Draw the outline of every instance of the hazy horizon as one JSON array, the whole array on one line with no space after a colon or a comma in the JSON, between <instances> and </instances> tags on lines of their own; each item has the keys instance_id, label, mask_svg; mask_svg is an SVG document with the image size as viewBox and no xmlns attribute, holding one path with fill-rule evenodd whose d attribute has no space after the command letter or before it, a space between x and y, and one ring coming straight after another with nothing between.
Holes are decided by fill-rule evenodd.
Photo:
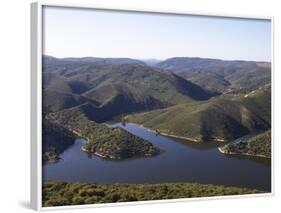
<instances>
[{"instance_id":1,"label":"hazy horizon","mask_svg":"<svg viewBox=\"0 0 281 213\"><path fill-rule=\"evenodd\" d=\"M52 7L44 7L44 46L43 55L52 56L58 58L77 58L86 57L109 58L131 58L141 60L161 60L177 57L204 58L226 60L239 60L248 61L271 62L271 20L265 20L212 17L184 15L179 15L114 11L107 11L91 9L83 9Z\"/></svg>"},{"instance_id":2,"label":"hazy horizon","mask_svg":"<svg viewBox=\"0 0 281 213\"><path fill-rule=\"evenodd\" d=\"M155 58L141 58L123 57L113 57L107 56L103 57L91 56L82 56L74 57L70 56L56 57L57 56L43 54L43 56L53 57L59 59L76 58L74 59L83 58L101 58L101 59L105 58L110 59L110 58L114 59L121 58L119 59L125 58L138 60L142 61L153 60L160 61L164 61L168 59L175 58L193 58L210 59L216 60L231 61L245 61L262 62L271 63L271 61L263 61L251 60L233 59L229 59L213 58L209 58L197 56L179 56L181 57L176 56L168 58L161 59Z\"/></svg>"}]
</instances>

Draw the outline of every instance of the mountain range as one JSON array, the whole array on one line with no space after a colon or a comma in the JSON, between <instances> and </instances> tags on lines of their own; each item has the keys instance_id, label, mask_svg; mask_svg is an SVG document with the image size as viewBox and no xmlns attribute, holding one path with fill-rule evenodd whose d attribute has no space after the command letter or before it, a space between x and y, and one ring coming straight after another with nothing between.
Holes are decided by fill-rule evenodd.
<instances>
[{"instance_id":1,"label":"mountain range","mask_svg":"<svg viewBox=\"0 0 281 213\"><path fill-rule=\"evenodd\" d=\"M72 107L79 107L84 110L91 119L99 122L109 119L113 116L124 113L156 109L187 102L202 100L208 100L212 95L197 85L173 73L167 71L141 64L139 61L126 59L123 64L124 59L115 59L113 63L109 64L105 63L100 63L100 61L112 61L112 59L96 60L96 58L82 58L81 60L75 59L58 59L51 57L44 57L43 68L43 74L44 110L47 112L53 112Z\"/></svg>"},{"instance_id":2,"label":"mountain range","mask_svg":"<svg viewBox=\"0 0 281 213\"><path fill-rule=\"evenodd\" d=\"M149 128L158 129L167 134L193 138L200 140L210 139L227 140L239 137L252 131L269 129L271 125L269 112L270 112L271 89L270 85L271 79L271 63L267 62L241 61L230 61L215 59L177 57L161 61L153 60L144 61L127 58L96 58L92 57L76 58L64 58L60 59L49 56L43 56L43 105L45 114L54 113L69 109L76 109L83 113L88 119L99 123L109 120L116 116L127 115L129 121L140 123Z\"/></svg>"},{"instance_id":3,"label":"mountain range","mask_svg":"<svg viewBox=\"0 0 281 213\"><path fill-rule=\"evenodd\" d=\"M228 92L232 92L236 90L246 89L251 90L256 89L260 86L270 83L271 79L271 62L260 62L250 61L232 60L234 61L227 60L211 59L184 57L175 57L159 62L155 66L163 69L168 70L179 75L192 82L201 86L207 90L213 92L223 93Z\"/></svg>"}]
</instances>

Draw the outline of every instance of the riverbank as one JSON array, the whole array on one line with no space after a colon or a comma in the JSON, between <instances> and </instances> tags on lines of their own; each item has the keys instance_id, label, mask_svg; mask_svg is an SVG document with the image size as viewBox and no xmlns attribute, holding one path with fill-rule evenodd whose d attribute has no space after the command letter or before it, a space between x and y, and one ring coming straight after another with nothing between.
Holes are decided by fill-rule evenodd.
<instances>
[{"instance_id":1,"label":"riverbank","mask_svg":"<svg viewBox=\"0 0 281 213\"><path fill-rule=\"evenodd\" d=\"M175 138L184 140L189 141L200 143L201 141L195 138L190 137L186 137L172 134L164 133L166 132L161 132L161 130L157 130L157 131L144 126L142 124L132 123L140 127L145 129L150 132L164 136L171 137L171 138Z\"/></svg>"},{"instance_id":2,"label":"riverbank","mask_svg":"<svg viewBox=\"0 0 281 213\"><path fill-rule=\"evenodd\" d=\"M82 145L81 148L81 150L90 154L93 154L97 156L102 158L106 158L107 157L101 154L96 152L92 153L88 151L88 150L84 148L84 145ZM78 136L79 137L80 137L86 141L86 143L90 143L90 142L89 138L85 137L80 133L78 131L72 130L72 132Z\"/></svg>"},{"instance_id":3,"label":"riverbank","mask_svg":"<svg viewBox=\"0 0 281 213\"><path fill-rule=\"evenodd\" d=\"M93 154L97 156L105 159L107 158L106 156L101 154L102 153L93 152L95 153L89 152L87 149L86 150L82 144L81 149L81 150L90 154ZM80 137L86 141L86 143L90 143L90 139L86 137L85 137L80 133L79 132L74 130L69 130L71 131L76 135L79 137Z\"/></svg>"},{"instance_id":4,"label":"riverbank","mask_svg":"<svg viewBox=\"0 0 281 213\"><path fill-rule=\"evenodd\" d=\"M46 151L48 152L44 152L43 155L42 160L43 158L43 164L48 163L57 163L61 160L63 159L61 158L60 158L59 154L55 153L56 152Z\"/></svg>"},{"instance_id":5,"label":"riverbank","mask_svg":"<svg viewBox=\"0 0 281 213\"><path fill-rule=\"evenodd\" d=\"M82 134L75 130L70 129L70 131L79 137L80 137L86 141L86 143L90 143L90 142L89 138L83 136ZM85 150L84 145L82 145L81 148L81 150L90 154L93 154L97 156L102 158L106 158L107 157L99 153L95 152L94 153L90 152L86 149Z\"/></svg>"},{"instance_id":6,"label":"riverbank","mask_svg":"<svg viewBox=\"0 0 281 213\"><path fill-rule=\"evenodd\" d=\"M264 155L258 154L253 154L238 152L231 152L223 149L223 147L218 147L218 149L220 152L221 153L227 155L238 155L245 156L254 157L258 157L262 158L271 159L271 157L268 157Z\"/></svg>"},{"instance_id":7,"label":"riverbank","mask_svg":"<svg viewBox=\"0 0 281 213\"><path fill-rule=\"evenodd\" d=\"M129 122L147 130L147 131L155 133L156 135L158 134L164 136L170 137L172 138L184 140L188 142L203 143L203 140L198 138L192 137L183 136L167 133L164 131L160 129L157 129L157 131L153 129L146 127L142 124L135 123L131 122ZM214 138L210 141L220 142L224 143L225 141L224 139L220 138Z\"/></svg>"},{"instance_id":8,"label":"riverbank","mask_svg":"<svg viewBox=\"0 0 281 213\"><path fill-rule=\"evenodd\" d=\"M218 148L219 151L224 154L235 155L242 155L256 157L271 159L271 132L270 130L268 131L251 136L247 137L242 137L241 139L237 139L237 142L227 144L227 145Z\"/></svg>"}]
</instances>

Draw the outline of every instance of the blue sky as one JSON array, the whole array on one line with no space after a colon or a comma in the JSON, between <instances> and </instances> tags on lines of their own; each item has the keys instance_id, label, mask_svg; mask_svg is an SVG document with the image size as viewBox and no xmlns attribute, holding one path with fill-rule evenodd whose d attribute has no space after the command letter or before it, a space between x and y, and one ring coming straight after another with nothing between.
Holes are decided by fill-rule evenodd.
<instances>
[{"instance_id":1,"label":"blue sky","mask_svg":"<svg viewBox=\"0 0 281 213\"><path fill-rule=\"evenodd\" d=\"M43 54L59 57L84 57L88 56L99 57L126 57L142 59L164 59L172 57L192 57L215 58L233 60L242 60L271 61L271 22L267 20L243 19L208 17L158 14L108 11L104 11L89 9L83 9L44 7L44 47Z\"/></svg>"}]
</instances>

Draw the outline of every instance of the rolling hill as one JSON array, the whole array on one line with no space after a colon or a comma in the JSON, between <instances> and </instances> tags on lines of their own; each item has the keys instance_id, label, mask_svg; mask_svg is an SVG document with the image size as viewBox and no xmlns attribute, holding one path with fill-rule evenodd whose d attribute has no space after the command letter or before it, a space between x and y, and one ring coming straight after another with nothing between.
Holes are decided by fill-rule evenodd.
<instances>
[{"instance_id":1,"label":"rolling hill","mask_svg":"<svg viewBox=\"0 0 281 213\"><path fill-rule=\"evenodd\" d=\"M126 116L128 121L141 124L146 127L156 130L162 134L177 137L182 137L196 141L216 140L221 141L231 140L247 134L254 131L261 130L268 130L271 126L271 86L265 86L251 92L251 93L241 97L223 96L213 98L208 101L204 101L195 103L181 104L167 108L141 113Z\"/></svg>"},{"instance_id":2,"label":"rolling hill","mask_svg":"<svg viewBox=\"0 0 281 213\"><path fill-rule=\"evenodd\" d=\"M79 107L94 120L99 122L109 119L113 116L125 113L162 108L176 104L208 99L211 95L197 85L188 81L177 75L157 68L153 68L139 63L127 63L128 59L115 59L113 64L96 62L93 58L71 59L60 59L44 56L43 85L46 103L45 112L53 112L72 107ZM111 61L114 59L104 59ZM95 116L99 117L95 119Z\"/></svg>"},{"instance_id":3,"label":"rolling hill","mask_svg":"<svg viewBox=\"0 0 281 213\"><path fill-rule=\"evenodd\" d=\"M103 122L109 120L116 115L136 113L128 116L129 121L136 122L165 134L189 138L197 141L210 140L230 140L257 130L267 130L271 127L270 116L270 92L271 64L266 62L228 61L213 59L191 58L172 58L155 64L151 67L138 60L119 58L113 59L89 58L68 58L60 59L44 55L43 78L44 98L45 114L52 113L68 109L77 110L85 115L88 119L98 122ZM243 95L227 95L230 91L243 91ZM223 92L225 94L213 97Z\"/></svg>"},{"instance_id":4,"label":"rolling hill","mask_svg":"<svg viewBox=\"0 0 281 213\"><path fill-rule=\"evenodd\" d=\"M155 66L165 70L168 70L181 76L199 85L204 88L208 91L213 92L218 92L223 93L243 88L251 89L252 90L257 88L260 86L270 83L271 77L271 63L267 62L244 61L240 61L236 60L231 61L215 59L196 58L188 57L175 57L162 61L155 65Z\"/></svg>"}]
</instances>

